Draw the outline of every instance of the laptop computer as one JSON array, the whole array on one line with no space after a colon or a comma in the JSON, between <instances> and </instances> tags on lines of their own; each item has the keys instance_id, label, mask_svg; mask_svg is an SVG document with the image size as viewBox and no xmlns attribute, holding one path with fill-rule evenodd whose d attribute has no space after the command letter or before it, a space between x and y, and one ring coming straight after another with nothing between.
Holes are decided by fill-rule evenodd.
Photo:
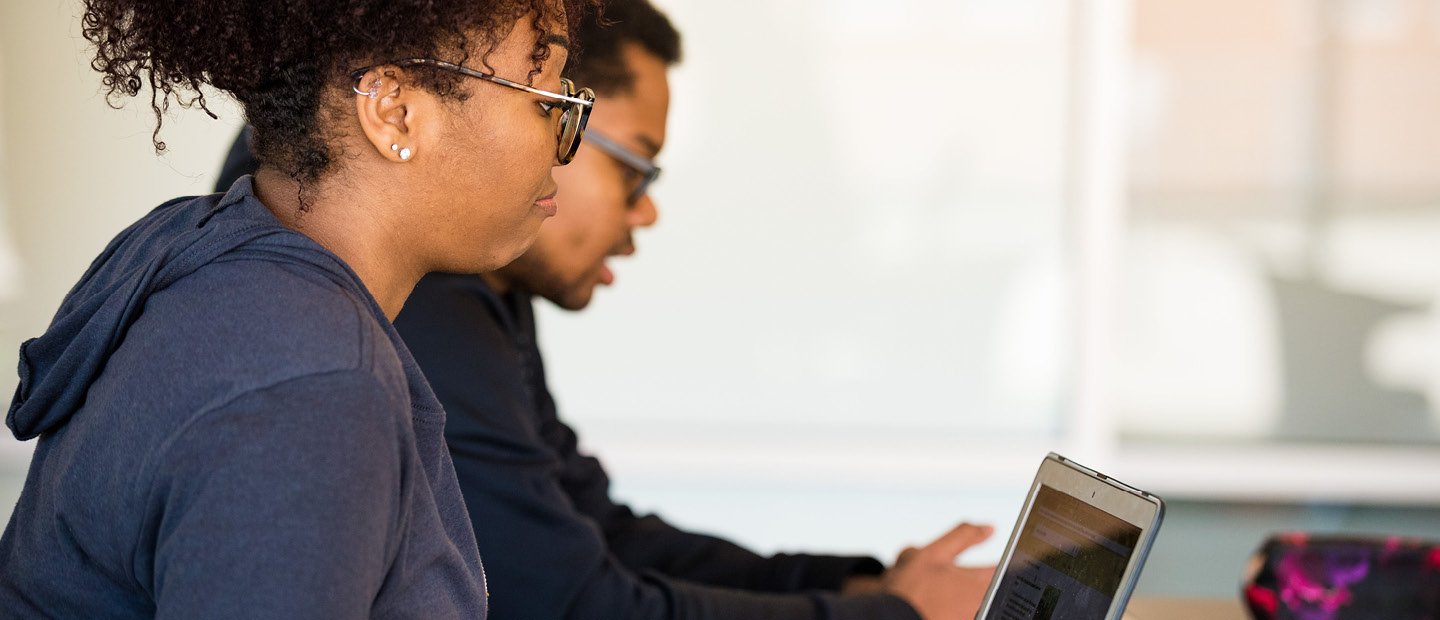
<instances>
[{"instance_id":1,"label":"laptop computer","mask_svg":"<svg viewBox=\"0 0 1440 620\"><path fill-rule=\"evenodd\" d=\"M1162 499L1080 465L1053 452L1043 460L976 620L1120 620L1163 517L1164 507Z\"/></svg>"}]
</instances>

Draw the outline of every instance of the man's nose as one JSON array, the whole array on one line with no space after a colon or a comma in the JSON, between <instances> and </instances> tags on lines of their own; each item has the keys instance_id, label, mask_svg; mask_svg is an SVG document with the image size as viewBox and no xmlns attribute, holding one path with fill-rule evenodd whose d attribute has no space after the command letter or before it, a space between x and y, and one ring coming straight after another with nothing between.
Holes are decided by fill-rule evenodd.
<instances>
[{"instance_id":1,"label":"man's nose","mask_svg":"<svg viewBox=\"0 0 1440 620\"><path fill-rule=\"evenodd\" d=\"M630 226L635 228L648 227L654 225L658 219L658 210L655 203L648 193L641 196L633 206L629 209L629 222Z\"/></svg>"}]
</instances>

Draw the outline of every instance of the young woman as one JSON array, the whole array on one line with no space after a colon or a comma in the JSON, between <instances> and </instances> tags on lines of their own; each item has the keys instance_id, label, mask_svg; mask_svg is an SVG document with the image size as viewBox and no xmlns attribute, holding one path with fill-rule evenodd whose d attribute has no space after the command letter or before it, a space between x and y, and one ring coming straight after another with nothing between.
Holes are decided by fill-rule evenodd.
<instances>
[{"instance_id":1,"label":"young woman","mask_svg":"<svg viewBox=\"0 0 1440 620\"><path fill-rule=\"evenodd\" d=\"M486 594L480 559L443 439L444 413L390 323L416 282L428 271L478 272L496 269L524 251L555 206L550 168L572 157L593 97L562 81L567 25L586 0L253 0L244 2L86 0L82 32L97 47L93 64L113 98L149 92L158 119L170 101L203 106L202 88L224 90L243 104L263 166L221 195L177 199L159 207L114 239L71 292L46 332L22 347L21 382L6 421L18 438L39 438L22 496L0 541L0 607L7 617L100 618L484 618Z\"/></svg>"}]
</instances>

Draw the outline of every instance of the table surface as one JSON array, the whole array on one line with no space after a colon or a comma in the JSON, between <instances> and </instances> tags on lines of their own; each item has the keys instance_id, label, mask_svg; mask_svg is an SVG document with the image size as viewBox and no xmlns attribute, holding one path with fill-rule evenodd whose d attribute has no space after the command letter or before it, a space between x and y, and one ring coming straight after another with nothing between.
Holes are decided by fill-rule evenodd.
<instances>
[{"instance_id":1,"label":"table surface","mask_svg":"<svg viewBox=\"0 0 1440 620\"><path fill-rule=\"evenodd\" d=\"M1124 616L1124 620L1249 620L1249 614L1238 600L1226 599L1141 598L1131 600Z\"/></svg>"}]
</instances>

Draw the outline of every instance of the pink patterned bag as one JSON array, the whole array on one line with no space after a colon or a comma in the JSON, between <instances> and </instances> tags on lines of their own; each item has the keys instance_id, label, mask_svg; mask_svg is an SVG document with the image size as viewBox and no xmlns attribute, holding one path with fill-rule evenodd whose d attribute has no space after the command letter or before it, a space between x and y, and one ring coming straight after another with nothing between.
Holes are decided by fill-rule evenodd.
<instances>
[{"instance_id":1,"label":"pink patterned bag","mask_svg":"<svg viewBox=\"0 0 1440 620\"><path fill-rule=\"evenodd\" d=\"M1369 538L1307 535L1303 533L1289 533L1271 537L1259 550L1249 578L1243 586L1243 596L1253 617L1258 620L1440 620L1440 545L1392 537Z\"/></svg>"}]
</instances>

